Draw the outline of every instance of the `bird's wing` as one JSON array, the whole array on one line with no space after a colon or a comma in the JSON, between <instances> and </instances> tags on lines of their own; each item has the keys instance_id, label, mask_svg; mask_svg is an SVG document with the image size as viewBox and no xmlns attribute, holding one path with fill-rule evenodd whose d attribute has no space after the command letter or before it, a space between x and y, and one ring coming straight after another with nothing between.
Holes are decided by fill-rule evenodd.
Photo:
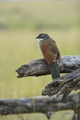
<instances>
[{"instance_id":1,"label":"bird's wing","mask_svg":"<svg viewBox=\"0 0 80 120\"><path fill-rule=\"evenodd\" d=\"M42 53L44 57L48 64L52 64L52 63L56 62L56 60L60 55L60 53L54 40L50 39L46 40L42 42L41 43L40 45Z\"/></svg>"}]
</instances>

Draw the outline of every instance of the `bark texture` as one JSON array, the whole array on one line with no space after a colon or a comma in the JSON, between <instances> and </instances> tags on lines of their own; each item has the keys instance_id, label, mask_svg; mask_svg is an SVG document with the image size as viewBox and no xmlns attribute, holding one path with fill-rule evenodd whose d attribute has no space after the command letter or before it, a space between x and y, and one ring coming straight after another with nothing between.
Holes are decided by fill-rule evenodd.
<instances>
[{"instance_id":1,"label":"bark texture","mask_svg":"<svg viewBox=\"0 0 80 120\"><path fill-rule=\"evenodd\" d=\"M39 96L41 97L30 98L26 98L12 99L4 99L0 100L0 115L16 114L27 113L45 113L43 114L47 115L48 119L50 117L53 112L64 110L71 110L75 111L76 114L79 118L80 108L80 93L75 93L77 94L73 94L69 95L66 101L66 103L62 103L61 101L62 97L61 96L59 97L54 96L52 97L43 97ZM75 114L74 115L72 118L75 118ZM80 119L77 119L78 120L80 120ZM50 112L51 114L49 114ZM75 120L76 120L76 119L73 119Z\"/></svg>"},{"instance_id":2,"label":"bark texture","mask_svg":"<svg viewBox=\"0 0 80 120\"><path fill-rule=\"evenodd\" d=\"M67 96L72 90L76 90L80 89L80 68L78 68L78 69L70 73L59 78L58 78L52 82L47 85L46 86L44 90L42 91L42 95L47 95L51 96L57 94L57 96L61 95L62 94L67 97Z\"/></svg>"},{"instance_id":3,"label":"bark texture","mask_svg":"<svg viewBox=\"0 0 80 120\"><path fill-rule=\"evenodd\" d=\"M31 113L36 112L45 113L48 119L49 117L50 119L51 113L62 110L74 110L74 114L72 118L72 120L80 120L80 93L71 94L69 93L73 90L77 90L80 89L80 56L67 56L63 55L65 56L61 56L61 61L59 62L58 60L58 66L61 74L62 73L69 73L69 74L61 76L61 77L56 79L47 85L46 86L42 92L42 95L46 96L45 95L51 96L53 97L48 97L34 98L22 99L10 100L11 106L7 107L1 107L2 108L0 114L1 112L1 115L11 114L24 113ZM39 59L41 60L36 60L29 63L30 64L23 65L15 71L18 73L18 78L23 77L34 76L38 76L50 74L50 70L48 65L44 59ZM3 106L6 104L7 106L8 102L7 104L8 101L5 103L4 104L5 100L2 101L3 105L1 104ZM56 97L52 95L57 95L57 97ZM4 111L7 110L7 112ZM61 95L63 96L60 96Z\"/></svg>"},{"instance_id":4,"label":"bark texture","mask_svg":"<svg viewBox=\"0 0 80 120\"><path fill-rule=\"evenodd\" d=\"M41 60L36 60L31 62L28 64L23 65L15 71L18 73L18 77L20 78L21 77L33 76L37 76L46 75L51 73L48 65L44 59L39 59ZM66 73L73 72L71 71L78 69L76 68L80 68L80 56L68 56L65 55L61 56L61 61L59 62L58 60L58 63L59 69L61 73Z\"/></svg>"}]
</instances>

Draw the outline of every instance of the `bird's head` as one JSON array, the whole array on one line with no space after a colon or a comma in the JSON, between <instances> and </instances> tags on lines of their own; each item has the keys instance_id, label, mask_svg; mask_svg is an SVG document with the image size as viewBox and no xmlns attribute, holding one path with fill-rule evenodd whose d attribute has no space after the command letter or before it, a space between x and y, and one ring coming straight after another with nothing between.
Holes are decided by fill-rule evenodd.
<instances>
[{"instance_id":1,"label":"bird's head","mask_svg":"<svg viewBox=\"0 0 80 120\"><path fill-rule=\"evenodd\" d=\"M50 38L48 34L43 33L39 34L36 38L36 39L45 40Z\"/></svg>"}]
</instances>

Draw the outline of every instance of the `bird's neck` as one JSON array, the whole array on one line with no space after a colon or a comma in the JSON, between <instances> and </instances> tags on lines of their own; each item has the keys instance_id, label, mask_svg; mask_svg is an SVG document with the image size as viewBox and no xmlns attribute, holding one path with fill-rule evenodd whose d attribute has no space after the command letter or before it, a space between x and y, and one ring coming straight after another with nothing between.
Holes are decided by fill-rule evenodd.
<instances>
[{"instance_id":1,"label":"bird's neck","mask_svg":"<svg viewBox=\"0 0 80 120\"><path fill-rule=\"evenodd\" d=\"M45 40L46 39L41 38L37 40L40 42L41 42Z\"/></svg>"},{"instance_id":2,"label":"bird's neck","mask_svg":"<svg viewBox=\"0 0 80 120\"><path fill-rule=\"evenodd\" d=\"M39 49L41 51L40 45L41 43L42 42L46 39L44 39L40 38L42 39L38 39Z\"/></svg>"}]
</instances>

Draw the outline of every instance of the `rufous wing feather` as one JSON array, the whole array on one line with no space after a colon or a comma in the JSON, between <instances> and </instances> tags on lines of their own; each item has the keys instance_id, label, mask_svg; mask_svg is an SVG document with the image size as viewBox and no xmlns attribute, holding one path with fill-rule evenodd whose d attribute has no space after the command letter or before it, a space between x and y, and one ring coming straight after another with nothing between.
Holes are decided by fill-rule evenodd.
<instances>
[{"instance_id":1,"label":"rufous wing feather","mask_svg":"<svg viewBox=\"0 0 80 120\"><path fill-rule=\"evenodd\" d=\"M54 78L56 78L60 76L59 70L57 64L57 59L60 59L60 53L54 40L50 39L46 40L42 42L41 41L40 47L45 60L46 60L50 67L52 76L52 80Z\"/></svg>"}]
</instances>

